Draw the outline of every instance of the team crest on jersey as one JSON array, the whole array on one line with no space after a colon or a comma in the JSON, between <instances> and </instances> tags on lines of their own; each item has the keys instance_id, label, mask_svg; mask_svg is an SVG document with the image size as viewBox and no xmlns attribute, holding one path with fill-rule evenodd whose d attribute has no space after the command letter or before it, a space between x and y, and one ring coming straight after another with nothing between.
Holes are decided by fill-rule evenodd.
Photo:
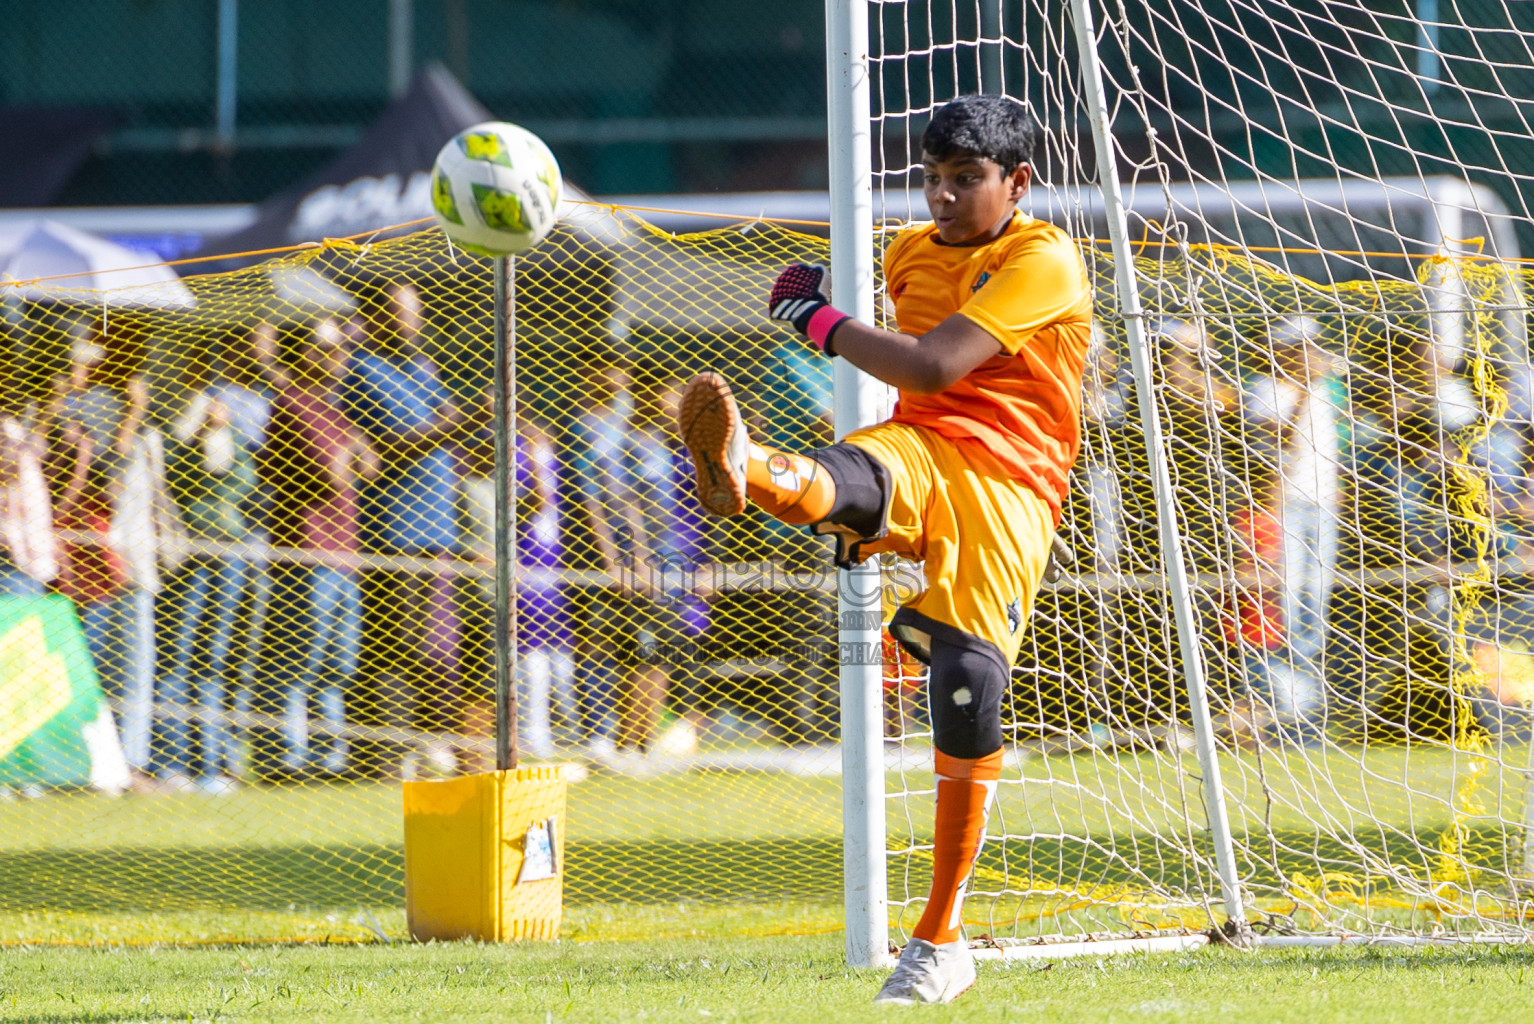
<instances>
[{"instance_id":1,"label":"team crest on jersey","mask_svg":"<svg viewBox=\"0 0 1534 1024\"><path fill-rule=\"evenodd\" d=\"M976 292L987 283L990 277L989 272L983 272L972 286L971 290L972 293Z\"/></svg>"},{"instance_id":2,"label":"team crest on jersey","mask_svg":"<svg viewBox=\"0 0 1534 1024\"><path fill-rule=\"evenodd\" d=\"M1023 617L1020 597L1009 603L1006 607L1007 620L1010 634L1016 634L1022 625Z\"/></svg>"}]
</instances>

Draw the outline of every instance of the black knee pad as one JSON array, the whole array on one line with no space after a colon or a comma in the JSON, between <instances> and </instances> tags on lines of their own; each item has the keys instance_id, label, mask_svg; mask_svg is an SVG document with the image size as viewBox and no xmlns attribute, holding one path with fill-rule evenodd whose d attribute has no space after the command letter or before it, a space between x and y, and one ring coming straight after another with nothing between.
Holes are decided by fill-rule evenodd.
<instances>
[{"instance_id":1,"label":"black knee pad","mask_svg":"<svg viewBox=\"0 0 1534 1024\"><path fill-rule=\"evenodd\" d=\"M813 451L809 454L833 480L836 490L832 507L825 519L811 527L817 533L836 533L838 539L835 563L840 568L853 569L864 560L860 550L862 542L883 537L887 531L887 514L893 487L890 471L876 458L854 445L841 442L829 447ZM857 535L853 537L832 527L843 527Z\"/></svg>"},{"instance_id":2,"label":"black knee pad","mask_svg":"<svg viewBox=\"0 0 1534 1024\"><path fill-rule=\"evenodd\" d=\"M854 530L862 537L872 539L882 536L886 529L885 521L891 489L891 476L888 468L870 454L855 445L840 442L834 445L811 452L808 456L821 465L835 483L836 492L832 508L825 521Z\"/></svg>"},{"instance_id":3,"label":"black knee pad","mask_svg":"<svg viewBox=\"0 0 1534 1024\"><path fill-rule=\"evenodd\" d=\"M1000 652L984 641L957 642L934 635L931 639L931 663L928 694L935 749L954 758L974 759L993 754L1002 747L1000 706L1010 678L1010 670Z\"/></svg>"}]
</instances>

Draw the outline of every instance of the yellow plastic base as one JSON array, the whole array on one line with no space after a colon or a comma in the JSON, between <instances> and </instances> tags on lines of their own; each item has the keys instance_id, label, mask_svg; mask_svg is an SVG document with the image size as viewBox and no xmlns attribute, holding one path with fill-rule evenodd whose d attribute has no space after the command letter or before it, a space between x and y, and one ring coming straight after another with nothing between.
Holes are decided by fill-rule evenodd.
<instances>
[{"instance_id":1,"label":"yellow plastic base","mask_svg":"<svg viewBox=\"0 0 1534 1024\"><path fill-rule=\"evenodd\" d=\"M566 784L557 765L483 774L438 781L405 782L403 791L407 917L411 935L419 941L472 938L484 941L558 938L562 912ZM528 827L549 819L555 820L554 878L518 882Z\"/></svg>"}]
</instances>

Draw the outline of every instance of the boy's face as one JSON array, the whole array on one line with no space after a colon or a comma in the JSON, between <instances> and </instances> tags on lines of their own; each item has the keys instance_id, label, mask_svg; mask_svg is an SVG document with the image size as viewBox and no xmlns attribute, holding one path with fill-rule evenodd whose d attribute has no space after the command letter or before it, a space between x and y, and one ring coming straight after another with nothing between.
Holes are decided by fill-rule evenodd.
<instances>
[{"instance_id":1,"label":"boy's face","mask_svg":"<svg viewBox=\"0 0 1534 1024\"><path fill-rule=\"evenodd\" d=\"M595 404L604 406L614 401L617 396L629 388L630 382L628 373L622 366L604 365L597 368L590 379L588 397Z\"/></svg>"},{"instance_id":2,"label":"boy's face","mask_svg":"<svg viewBox=\"0 0 1534 1024\"><path fill-rule=\"evenodd\" d=\"M302 351L301 358L306 375L315 383L332 383L344 376L347 362L347 340L336 321L327 318L317 324L308 343Z\"/></svg>"},{"instance_id":3,"label":"boy's face","mask_svg":"<svg viewBox=\"0 0 1534 1024\"><path fill-rule=\"evenodd\" d=\"M389 305L389 311L399 333L406 337L413 337L421 332L423 304L419 291L412 284L399 284L392 290Z\"/></svg>"},{"instance_id":4,"label":"boy's face","mask_svg":"<svg viewBox=\"0 0 1534 1024\"><path fill-rule=\"evenodd\" d=\"M1031 166L1023 164L1009 173L991 159L960 152L942 160L924 152L923 159L925 197L941 241L949 245L981 245L998 238L1009 221L1016 206L1026 191L1031 177Z\"/></svg>"},{"instance_id":5,"label":"boy's face","mask_svg":"<svg viewBox=\"0 0 1534 1024\"><path fill-rule=\"evenodd\" d=\"M389 286L388 296L381 310L371 318L363 317L365 328L381 351L408 358L419 354L420 334L423 324L423 304L420 293L414 285L408 282L396 282Z\"/></svg>"}]
</instances>

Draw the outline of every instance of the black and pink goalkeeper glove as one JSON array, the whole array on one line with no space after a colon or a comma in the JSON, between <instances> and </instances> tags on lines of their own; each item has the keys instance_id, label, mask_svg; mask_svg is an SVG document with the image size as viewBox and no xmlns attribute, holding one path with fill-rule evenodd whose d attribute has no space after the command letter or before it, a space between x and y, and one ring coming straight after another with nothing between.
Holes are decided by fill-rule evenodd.
<instances>
[{"instance_id":1,"label":"black and pink goalkeeper glove","mask_svg":"<svg viewBox=\"0 0 1534 1024\"><path fill-rule=\"evenodd\" d=\"M828 298L822 290L827 268L818 264L793 263L783 270L775 281L769 300L769 316L773 320L789 324L829 356L835 354L830 345L831 334L844 322L853 318L831 306Z\"/></svg>"}]
</instances>

